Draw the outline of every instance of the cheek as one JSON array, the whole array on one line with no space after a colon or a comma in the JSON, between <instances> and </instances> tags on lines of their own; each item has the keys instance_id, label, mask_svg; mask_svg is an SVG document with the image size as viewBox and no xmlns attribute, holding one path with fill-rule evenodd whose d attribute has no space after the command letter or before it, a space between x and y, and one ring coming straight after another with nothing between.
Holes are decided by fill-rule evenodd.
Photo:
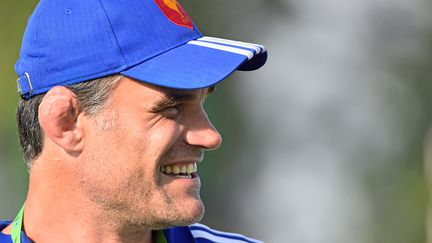
<instances>
[{"instance_id":1,"label":"cheek","mask_svg":"<svg viewBox=\"0 0 432 243\"><path fill-rule=\"evenodd\" d=\"M99 135L99 142L95 142L96 149L90 153L83 168L81 181L84 189L86 190L93 200L107 207L123 207L128 208L129 201L136 197L143 199L148 193L148 187L153 184L151 174L153 169L146 165L152 163L149 161L145 161L141 153L135 145L131 146L131 140L127 136L119 135L121 133L109 134Z\"/></svg>"},{"instance_id":2,"label":"cheek","mask_svg":"<svg viewBox=\"0 0 432 243\"><path fill-rule=\"evenodd\" d=\"M95 121L90 133L88 135L85 148L83 161L86 161L84 165L84 173L86 173L87 177L92 177L101 182L107 178L114 183L117 183L129 173L137 166L134 162L138 156L138 151L136 147L137 142L132 143L133 139L131 131L126 131L119 124L118 120L112 117L105 116ZM135 153L131 152L135 149Z\"/></svg>"},{"instance_id":3,"label":"cheek","mask_svg":"<svg viewBox=\"0 0 432 243\"><path fill-rule=\"evenodd\" d=\"M146 155L158 160L166 153L176 144L180 142L183 129L183 126L172 120L163 120L149 128L145 136L146 138L146 146L147 148Z\"/></svg>"},{"instance_id":4,"label":"cheek","mask_svg":"<svg viewBox=\"0 0 432 243\"><path fill-rule=\"evenodd\" d=\"M87 162L84 169L88 178L94 178L95 181L102 183L108 178L112 187L123 185L129 183L128 180L133 180L145 174L147 181L154 179L155 173L159 165L159 160L172 148L174 144L178 144L182 128L176 121L167 119L152 120L144 118L139 119L131 113L123 116L105 116L94 122L94 126L88 140L89 142L86 147L85 156Z\"/></svg>"}]
</instances>

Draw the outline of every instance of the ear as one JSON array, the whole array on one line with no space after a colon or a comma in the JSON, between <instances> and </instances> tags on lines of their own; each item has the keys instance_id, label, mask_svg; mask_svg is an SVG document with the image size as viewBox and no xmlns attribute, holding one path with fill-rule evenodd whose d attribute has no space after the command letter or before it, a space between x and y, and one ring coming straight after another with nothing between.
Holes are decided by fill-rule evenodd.
<instances>
[{"instance_id":1,"label":"ear","mask_svg":"<svg viewBox=\"0 0 432 243\"><path fill-rule=\"evenodd\" d=\"M83 140L84 136L84 130L79 122L78 116L81 114L79 103L74 93L70 90L62 86L56 86L46 93L39 107L38 117L41 126L45 134L45 137L49 139L69 153L81 152L83 150L84 142Z\"/></svg>"}]
</instances>

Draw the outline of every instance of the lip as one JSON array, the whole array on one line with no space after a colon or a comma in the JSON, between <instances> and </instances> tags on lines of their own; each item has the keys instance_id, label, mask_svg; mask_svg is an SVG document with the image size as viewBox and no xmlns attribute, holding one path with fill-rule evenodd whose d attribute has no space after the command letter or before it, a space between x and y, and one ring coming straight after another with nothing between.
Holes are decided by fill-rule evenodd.
<instances>
[{"instance_id":1,"label":"lip","mask_svg":"<svg viewBox=\"0 0 432 243\"><path fill-rule=\"evenodd\" d=\"M195 176L191 178L181 178L170 175L167 175L163 173L160 173L164 181L168 184L181 184L182 186L189 187L198 187L198 189L201 185L201 181L199 176L196 172L195 175Z\"/></svg>"}]
</instances>

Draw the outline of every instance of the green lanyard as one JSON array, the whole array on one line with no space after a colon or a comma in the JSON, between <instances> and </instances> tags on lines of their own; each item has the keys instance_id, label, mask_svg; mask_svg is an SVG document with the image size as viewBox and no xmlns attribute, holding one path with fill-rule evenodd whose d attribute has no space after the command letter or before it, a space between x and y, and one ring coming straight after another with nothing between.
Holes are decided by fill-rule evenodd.
<instances>
[{"instance_id":1,"label":"green lanyard","mask_svg":"<svg viewBox=\"0 0 432 243\"><path fill-rule=\"evenodd\" d=\"M164 235L162 230L158 230L157 232L156 230L155 243L168 243Z\"/></svg>"},{"instance_id":2,"label":"green lanyard","mask_svg":"<svg viewBox=\"0 0 432 243\"><path fill-rule=\"evenodd\" d=\"M23 218L24 208L24 204L18 214L14 220L11 225L12 229L11 230L11 236L13 243L21 243L21 234Z\"/></svg>"},{"instance_id":3,"label":"green lanyard","mask_svg":"<svg viewBox=\"0 0 432 243\"><path fill-rule=\"evenodd\" d=\"M11 225L12 229L11 230L11 236L13 243L21 243L21 234L23 218L24 208L24 204L18 214L14 220ZM155 242L156 243L167 243L167 241L163 233L163 231L159 230L160 231L156 231Z\"/></svg>"}]
</instances>

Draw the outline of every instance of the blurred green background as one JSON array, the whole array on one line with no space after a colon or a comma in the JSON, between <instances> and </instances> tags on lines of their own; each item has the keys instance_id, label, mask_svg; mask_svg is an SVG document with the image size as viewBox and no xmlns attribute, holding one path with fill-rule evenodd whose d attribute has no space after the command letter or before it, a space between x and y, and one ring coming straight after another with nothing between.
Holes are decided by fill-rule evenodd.
<instances>
[{"instance_id":1,"label":"blurred green background","mask_svg":"<svg viewBox=\"0 0 432 243\"><path fill-rule=\"evenodd\" d=\"M268 242L341 243L417 243L427 242L428 231L426 226L428 201L424 154L429 148L424 142L431 121L432 89L432 5L431 1L339 0L322 1L260 0L214 1L182 0L183 4L205 35L249 41L266 45L269 51L269 61L263 69L255 72L234 74L219 86L215 95L211 95L206 104L210 117L223 136L225 142L219 150L208 153L200 171L203 182L202 192L207 211L203 222L214 228L242 233ZM0 218L13 218L25 198L28 180L26 169L22 161L14 119L17 100L16 87L13 66L19 54L21 40L28 17L38 2L34 0L1 0L0 5L0 140Z\"/></svg>"}]
</instances>

